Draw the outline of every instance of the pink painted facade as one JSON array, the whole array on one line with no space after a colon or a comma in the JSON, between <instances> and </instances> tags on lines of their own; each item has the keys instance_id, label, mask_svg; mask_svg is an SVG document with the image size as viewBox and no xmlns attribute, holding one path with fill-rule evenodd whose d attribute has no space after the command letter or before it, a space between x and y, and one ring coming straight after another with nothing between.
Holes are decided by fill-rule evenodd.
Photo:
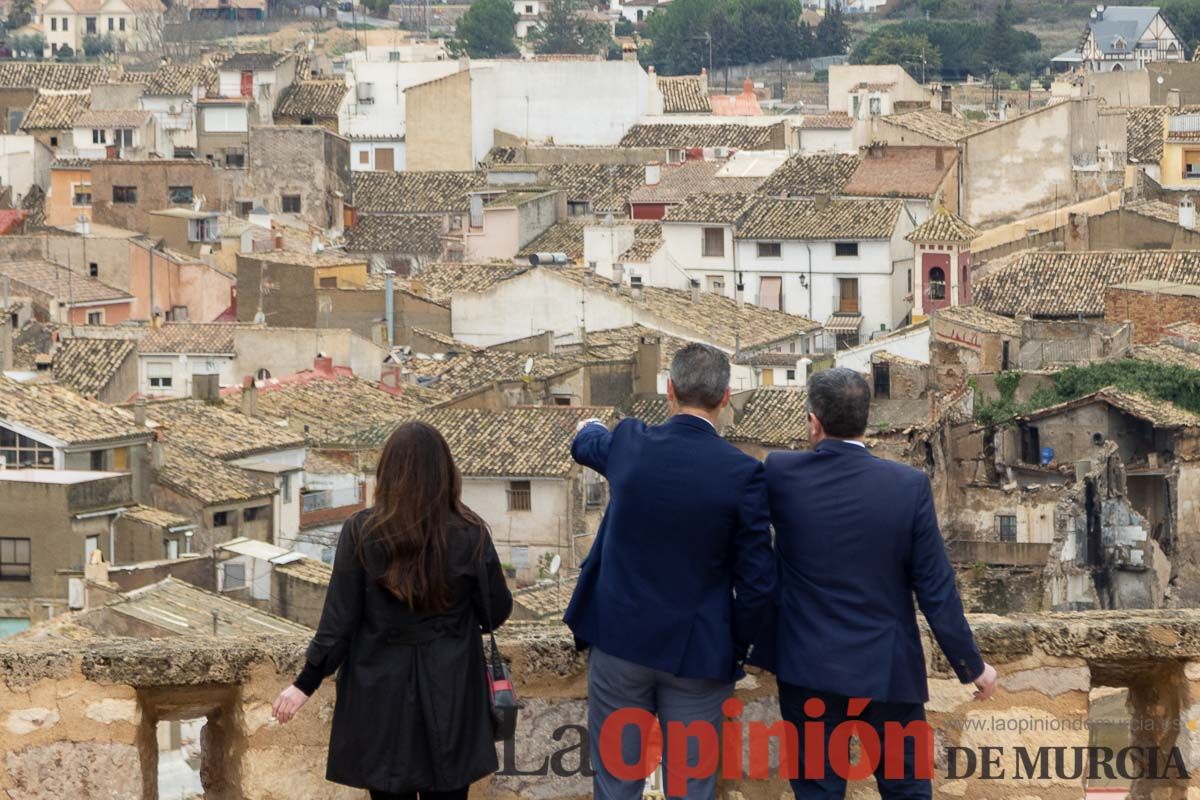
<instances>
[{"instance_id":1,"label":"pink painted facade","mask_svg":"<svg viewBox=\"0 0 1200 800\"><path fill-rule=\"evenodd\" d=\"M151 284L153 284L153 304L160 315L166 315L174 309L186 308L186 319L193 322L210 322L215 320L232 304L236 277L201 262L153 250L144 244L130 241L130 292L135 297L130 315L135 320L150 320Z\"/></svg>"}]
</instances>

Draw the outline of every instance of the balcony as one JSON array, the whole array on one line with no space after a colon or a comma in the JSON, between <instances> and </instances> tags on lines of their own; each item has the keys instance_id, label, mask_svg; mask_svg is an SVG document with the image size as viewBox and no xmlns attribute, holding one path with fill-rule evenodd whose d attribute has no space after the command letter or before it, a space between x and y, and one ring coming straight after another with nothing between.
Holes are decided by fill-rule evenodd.
<instances>
[{"instance_id":1,"label":"balcony","mask_svg":"<svg viewBox=\"0 0 1200 800\"><path fill-rule=\"evenodd\" d=\"M300 497L301 504L300 523L301 529L340 522L365 507L364 488L360 483L358 486L351 488L303 492Z\"/></svg>"}]
</instances>

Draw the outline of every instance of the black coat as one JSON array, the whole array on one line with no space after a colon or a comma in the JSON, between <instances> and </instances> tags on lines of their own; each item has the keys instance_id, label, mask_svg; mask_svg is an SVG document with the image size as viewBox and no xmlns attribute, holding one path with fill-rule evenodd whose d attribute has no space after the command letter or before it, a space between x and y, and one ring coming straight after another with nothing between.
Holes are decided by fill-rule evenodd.
<instances>
[{"instance_id":1,"label":"black coat","mask_svg":"<svg viewBox=\"0 0 1200 800\"><path fill-rule=\"evenodd\" d=\"M358 543L367 512L361 512L346 522L341 534L320 624L307 652L307 671L327 676L339 668L326 778L344 785L396 793L422 790L445 791L461 789L499 768L492 736L481 631L486 629L477 555L481 537L489 587L492 627L499 626L511 613L512 602L492 540L478 528L458 522L449 532L448 564L456 598L449 612L437 615L415 613L374 579L384 571L385 558L368 545L359 559Z\"/></svg>"}]
</instances>

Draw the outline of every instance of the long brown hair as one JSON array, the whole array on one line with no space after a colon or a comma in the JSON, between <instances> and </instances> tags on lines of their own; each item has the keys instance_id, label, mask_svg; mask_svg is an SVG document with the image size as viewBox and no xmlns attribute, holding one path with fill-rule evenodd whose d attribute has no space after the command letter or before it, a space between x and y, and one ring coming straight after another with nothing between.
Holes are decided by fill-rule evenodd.
<instances>
[{"instance_id":1,"label":"long brown hair","mask_svg":"<svg viewBox=\"0 0 1200 800\"><path fill-rule=\"evenodd\" d=\"M408 422L398 427L385 443L377 469L375 502L367 518L359 545L360 560L367 544L382 549L388 566L377 579L381 585L416 611L438 613L449 609L453 599L447 569L448 532L455 522L476 526L486 533L486 524L461 501L462 480L446 440L436 428L422 422Z\"/></svg>"}]
</instances>

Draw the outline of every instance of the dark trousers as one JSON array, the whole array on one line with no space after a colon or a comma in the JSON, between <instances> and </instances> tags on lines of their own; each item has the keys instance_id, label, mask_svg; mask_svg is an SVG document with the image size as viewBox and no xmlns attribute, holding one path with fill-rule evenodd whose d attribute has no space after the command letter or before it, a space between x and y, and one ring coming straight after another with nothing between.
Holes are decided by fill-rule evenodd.
<instances>
[{"instance_id":1,"label":"dark trousers","mask_svg":"<svg viewBox=\"0 0 1200 800\"><path fill-rule=\"evenodd\" d=\"M435 792L437 791L428 791L397 793L384 792L370 789L370 800L419 800L456 800L468 800L469 786L458 790Z\"/></svg>"},{"instance_id":2,"label":"dark trousers","mask_svg":"<svg viewBox=\"0 0 1200 800\"><path fill-rule=\"evenodd\" d=\"M884 728L887 723L897 723L902 726L925 720L924 704L915 703L893 703L872 701L859 714L849 716L849 699L845 696L811 690L780 681L778 685L782 717L797 727L799 748L799 775L791 783L796 800L841 800L845 796L847 781L833 770L830 761L830 740L834 730L848 720L860 720L874 729L884 747L874 773L878 789L883 800L931 800L931 784L929 780L916 777L917 746L911 736L903 740L903 775L885 776L885 759L882 754L886 750L888 738ZM813 758L823 757L825 765L824 778L805 778L804 723L824 723L824 745L821 753L812 754ZM805 703L810 700L819 700L826 706L823 715L805 714ZM845 764L849 758L849 745L847 741L838 760Z\"/></svg>"}]
</instances>

